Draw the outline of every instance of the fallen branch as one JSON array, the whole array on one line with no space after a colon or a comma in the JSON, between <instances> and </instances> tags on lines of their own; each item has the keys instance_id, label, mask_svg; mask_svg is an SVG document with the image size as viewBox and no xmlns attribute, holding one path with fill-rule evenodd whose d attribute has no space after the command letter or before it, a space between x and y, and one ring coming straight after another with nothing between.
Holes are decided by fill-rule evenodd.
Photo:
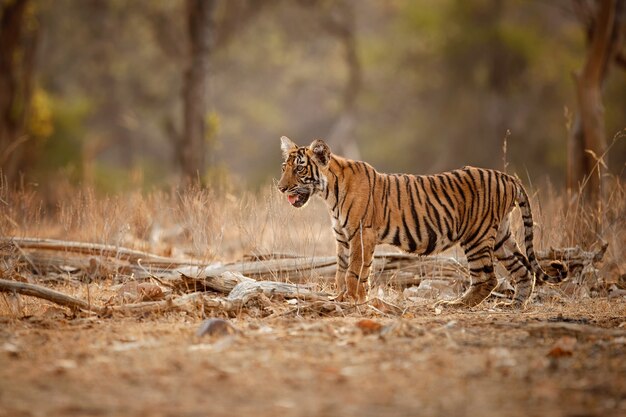
<instances>
[{"instance_id":1,"label":"fallen branch","mask_svg":"<svg viewBox=\"0 0 626 417\"><path fill-rule=\"evenodd\" d=\"M0 279L0 292L18 293L43 299L50 301L56 304L76 310L92 311L101 314L105 312L105 309L91 304L77 298L72 297L66 294L41 286L23 282Z\"/></svg>"},{"instance_id":2,"label":"fallen branch","mask_svg":"<svg viewBox=\"0 0 626 417\"><path fill-rule=\"evenodd\" d=\"M102 244L66 241L51 239L29 238L0 238L0 244L9 245L14 245L20 249L25 250L41 250L88 255L108 257L135 263L141 259L143 263L158 266L172 267L180 265L200 264L193 261L187 260L178 260L149 253L118 246Z\"/></svg>"}]
</instances>

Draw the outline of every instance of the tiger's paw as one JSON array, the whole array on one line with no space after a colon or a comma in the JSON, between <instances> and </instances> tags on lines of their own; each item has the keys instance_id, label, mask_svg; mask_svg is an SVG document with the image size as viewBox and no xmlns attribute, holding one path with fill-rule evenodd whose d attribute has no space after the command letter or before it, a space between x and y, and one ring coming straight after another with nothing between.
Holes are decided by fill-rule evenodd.
<instances>
[{"instance_id":1,"label":"tiger's paw","mask_svg":"<svg viewBox=\"0 0 626 417\"><path fill-rule=\"evenodd\" d=\"M343 290L338 292L337 295L330 297L330 300L333 301L340 302L344 301L347 297L347 293L345 289Z\"/></svg>"},{"instance_id":2,"label":"tiger's paw","mask_svg":"<svg viewBox=\"0 0 626 417\"><path fill-rule=\"evenodd\" d=\"M367 282L361 283L355 280L354 282L348 282L346 293L346 298L355 302L356 303L362 303L367 301L369 286Z\"/></svg>"},{"instance_id":3,"label":"tiger's paw","mask_svg":"<svg viewBox=\"0 0 626 417\"><path fill-rule=\"evenodd\" d=\"M355 303L355 304L359 304L363 303L367 301L367 292L358 291L355 293L350 293L348 290L345 295L343 299L343 301L351 301Z\"/></svg>"}]
</instances>

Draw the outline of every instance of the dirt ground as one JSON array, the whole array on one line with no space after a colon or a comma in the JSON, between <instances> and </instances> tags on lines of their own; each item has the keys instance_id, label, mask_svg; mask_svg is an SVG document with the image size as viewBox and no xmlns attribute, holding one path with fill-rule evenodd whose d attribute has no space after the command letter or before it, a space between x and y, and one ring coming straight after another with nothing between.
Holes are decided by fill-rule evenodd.
<instances>
[{"instance_id":1,"label":"dirt ground","mask_svg":"<svg viewBox=\"0 0 626 417\"><path fill-rule=\"evenodd\" d=\"M500 311L489 304L466 310L436 310L429 306L409 306L401 316L390 316L368 309L343 315L325 316L292 314L273 318L255 318L245 314L227 319L237 330L230 333L198 337L196 333L203 320L199 315L181 312L135 317L102 318L91 316L67 317L60 309L42 302L42 307L28 316L0 315L0 416L403 416L626 416L626 298L616 299L590 299L531 306L524 312Z\"/></svg>"}]
</instances>

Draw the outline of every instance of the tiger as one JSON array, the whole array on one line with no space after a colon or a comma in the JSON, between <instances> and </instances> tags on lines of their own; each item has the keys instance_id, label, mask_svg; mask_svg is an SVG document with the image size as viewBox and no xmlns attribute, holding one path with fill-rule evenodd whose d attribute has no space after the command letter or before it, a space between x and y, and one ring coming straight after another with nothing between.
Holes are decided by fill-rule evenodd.
<instances>
[{"instance_id":1,"label":"tiger","mask_svg":"<svg viewBox=\"0 0 626 417\"><path fill-rule=\"evenodd\" d=\"M308 146L299 146L284 135L280 141L283 159L281 177L276 187L293 207L300 208L306 205L312 196L318 196L324 201L329 211L336 243L337 269L335 279L337 290L336 300L341 301L346 299L364 303L369 292L374 249L379 244L389 244L409 253L421 255L435 254L458 244L463 250L468 262L470 281L469 287L458 299L439 301L444 304L460 307L474 307L483 302L499 283L494 270L494 258L501 263L511 276L514 287L513 300L502 304L515 308L525 308L534 290L536 280L553 284L561 282L567 278L567 266L555 260L550 265L553 275L548 275L538 263L533 247L533 221L528 195L519 179L500 171L469 166L435 175L386 174L377 172L369 163L344 158L332 153L328 144L318 138ZM517 202L523 220L526 255L522 253L511 232L511 212Z\"/></svg>"}]
</instances>

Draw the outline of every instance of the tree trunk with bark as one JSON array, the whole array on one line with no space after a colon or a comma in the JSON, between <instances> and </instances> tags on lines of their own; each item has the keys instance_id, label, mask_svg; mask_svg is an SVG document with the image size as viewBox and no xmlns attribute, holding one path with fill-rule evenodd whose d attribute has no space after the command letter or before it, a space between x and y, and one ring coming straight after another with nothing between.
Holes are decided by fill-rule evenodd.
<instances>
[{"instance_id":1,"label":"tree trunk with bark","mask_svg":"<svg viewBox=\"0 0 626 417\"><path fill-rule=\"evenodd\" d=\"M602 88L611 63L618 58L624 30L623 26L624 0L599 0L593 8L587 8L587 3L575 2L578 10L587 9L582 12L587 23L587 30L589 42L586 59L581 71L574 74L574 78L578 108L574 125L569 137L568 150L568 190L575 192L581 191L583 197L596 208L600 209L603 192L603 178L608 164L607 145L602 97Z\"/></svg>"},{"instance_id":2,"label":"tree trunk with bark","mask_svg":"<svg viewBox=\"0 0 626 417\"><path fill-rule=\"evenodd\" d=\"M327 139L334 152L353 159L360 159L360 152L355 136L357 99L362 87L362 67L357 48L356 27L356 19L354 7L350 2L339 1L334 4L330 11L323 19L322 24L331 35L337 38L343 48L347 74L342 97L342 106L341 113L331 128Z\"/></svg>"},{"instance_id":3,"label":"tree trunk with bark","mask_svg":"<svg viewBox=\"0 0 626 417\"><path fill-rule=\"evenodd\" d=\"M14 183L27 168L27 145L28 139L26 126L28 122L33 86L36 48L38 43L38 27L37 22L29 22L29 19L35 19L32 15L32 0L16 0L0 3L0 170L2 175L6 176L9 183Z\"/></svg>"},{"instance_id":4,"label":"tree trunk with bark","mask_svg":"<svg viewBox=\"0 0 626 417\"><path fill-rule=\"evenodd\" d=\"M211 54L213 50L214 38L214 25L213 18L216 2L215 0L186 0L187 21L190 49L190 57L184 80L183 93L184 118L183 134L180 140L178 152L179 162L185 180L190 181L201 178L206 172L208 163L207 118L209 104L208 95Z\"/></svg>"}]
</instances>

